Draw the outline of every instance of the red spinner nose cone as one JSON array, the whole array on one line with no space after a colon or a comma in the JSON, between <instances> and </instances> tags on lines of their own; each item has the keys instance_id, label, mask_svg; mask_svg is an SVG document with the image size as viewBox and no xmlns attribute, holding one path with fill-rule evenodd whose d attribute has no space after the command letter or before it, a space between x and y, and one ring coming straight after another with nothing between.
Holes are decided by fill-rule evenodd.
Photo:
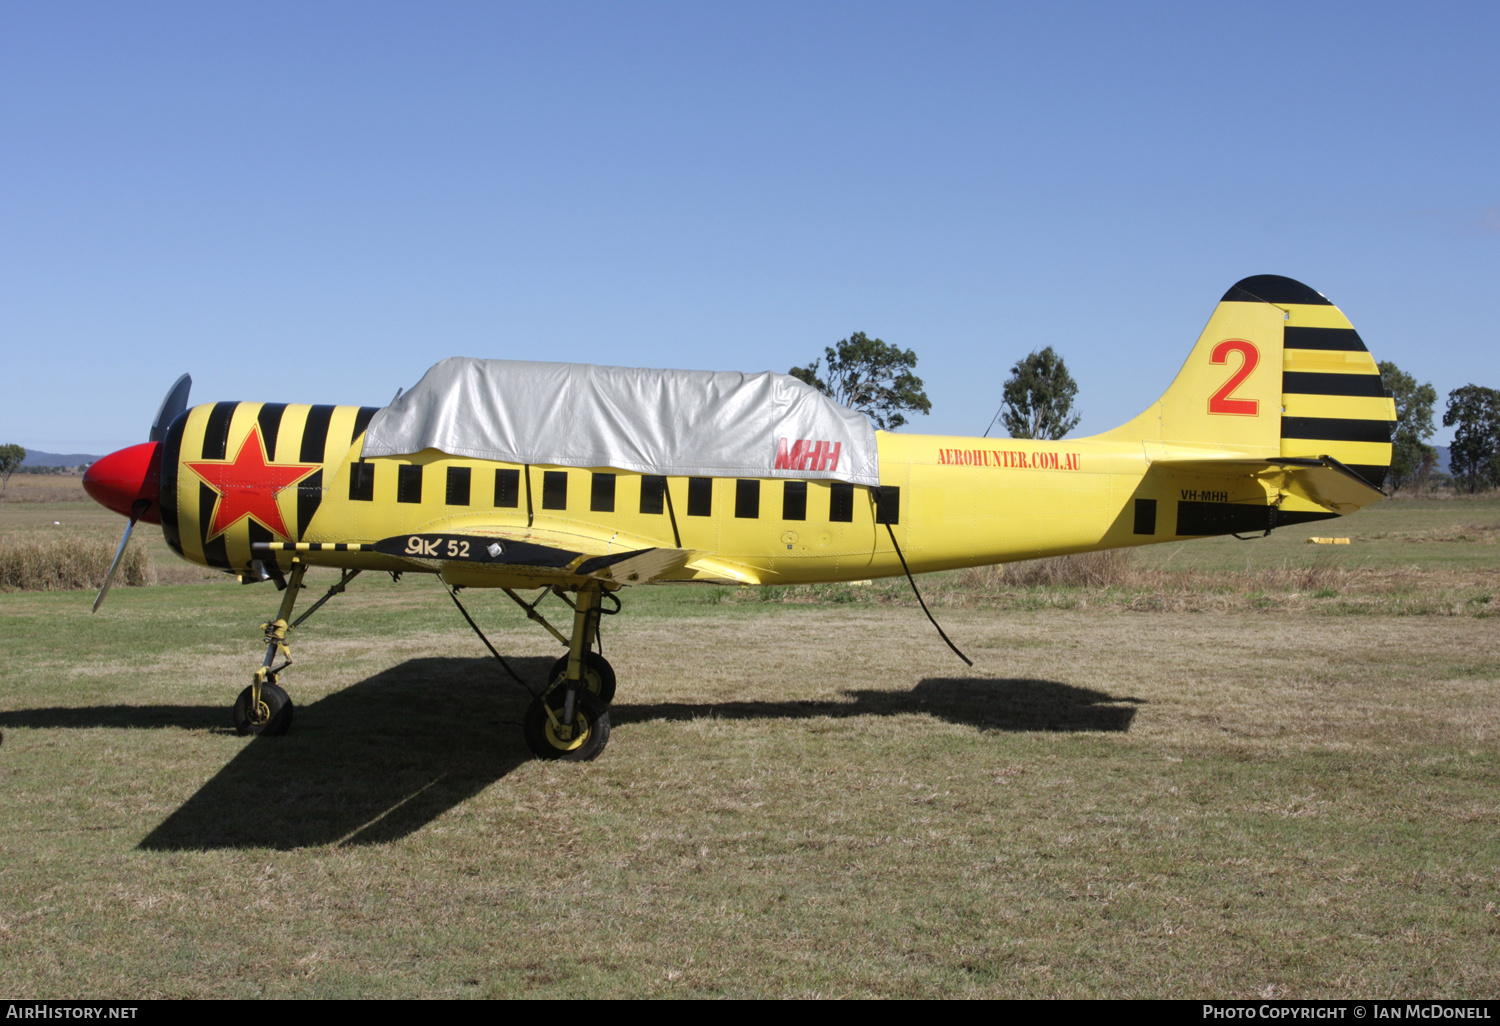
<instances>
[{"instance_id":1,"label":"red spinner nose cone","mask_svg":"<svg viewBox=\"0 0 1500 1026\"><path fill-rule=\"evenodd\" d=\"M109 509L128 517L132 515L132 508L138 501L146 500L150 507L139 517L143 522L160 524L160 442L148 442L122 449L98 460L84 473L83 482L85 489L94 500Z\"/></svg>"}]
</instances>

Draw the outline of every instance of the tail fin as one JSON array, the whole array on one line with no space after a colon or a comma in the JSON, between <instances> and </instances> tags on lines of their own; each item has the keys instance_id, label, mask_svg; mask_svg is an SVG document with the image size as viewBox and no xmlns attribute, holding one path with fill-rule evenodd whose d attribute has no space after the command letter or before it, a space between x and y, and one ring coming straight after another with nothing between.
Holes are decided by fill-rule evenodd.
<instances>
[{"instance_id":1,"label":"tail fin","mask_svg":"<svg viewBox=\"0 0 1500 1026\"><path fill-rule=\"evenodd\" d=\"M1260 275L1241 280L1225 293L1177 378L1159 400L1134 420L1099 437L1143 442L1151 458L1332 458L1378 489L1390 465L1395 409L1383 386L1376 363L1347 318L1323 296L1295 280L1273 275Z\"/></svg>"}]
</instances>

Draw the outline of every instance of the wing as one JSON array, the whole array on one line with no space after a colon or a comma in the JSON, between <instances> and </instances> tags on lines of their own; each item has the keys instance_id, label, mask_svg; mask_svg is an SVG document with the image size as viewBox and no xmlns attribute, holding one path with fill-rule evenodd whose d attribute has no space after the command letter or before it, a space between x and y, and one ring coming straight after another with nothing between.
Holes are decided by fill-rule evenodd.
<instances>
[{"instance_id":1,"label":"wing","mask_svg":"<svg viewBox=\"0 0 1500 1026\"><path fill-rule=\"evenodd\" d=\"M251 545L257 557L294 553L312 564L365 565L378 569L437 573L446 583L471 587L503 587L524 588L551 585L575 587L589 579L619 585L646 583L659 580L725 580L737 583L758 583L752 572L687 549L637 546L617 533L519 528L465 520L461 531L428 531L382 539L375 542L262 542Z\"/></svg>"}]
</instances>

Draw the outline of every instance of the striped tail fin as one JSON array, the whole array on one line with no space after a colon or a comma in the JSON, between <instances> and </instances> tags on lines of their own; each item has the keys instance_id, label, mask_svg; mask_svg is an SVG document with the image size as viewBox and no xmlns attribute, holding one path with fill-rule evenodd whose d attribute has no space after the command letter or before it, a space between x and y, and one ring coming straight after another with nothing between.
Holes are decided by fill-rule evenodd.
<instances>
[{"instance_id":1,"label":"striped tail fin","mask_svg":"<svg viewBox=\"0 0 1500 1026\"><path fill-rule=\"evenodd\" d=\"M1381 487L1391 462L1395 408L1383 385L1376 362L1346 316L1322 295L1291 279L1267 274L1244 279L1229 290L1223 302L1264 302L1282 309L1286 317L1283 329L1281 455L1285 457L1332 457L1376 488Z\"/></svg>"},{"instance_id":2,"label":"striped tail fin","mask_svg":"<svg viewBox=\"0 0 1500 1026\"><path fill-rule=\"evenodd\" d=\"M1332 459L1379 490L1390 464L1396 407L1383 386L1377 364L1344 314L1319 293L1292 279L1269 274L1242 279L1225 293L1175 381L1155 404L1131 421L1098 438L1144 444L1150 459Z\"/></svg>"}]
</instances>

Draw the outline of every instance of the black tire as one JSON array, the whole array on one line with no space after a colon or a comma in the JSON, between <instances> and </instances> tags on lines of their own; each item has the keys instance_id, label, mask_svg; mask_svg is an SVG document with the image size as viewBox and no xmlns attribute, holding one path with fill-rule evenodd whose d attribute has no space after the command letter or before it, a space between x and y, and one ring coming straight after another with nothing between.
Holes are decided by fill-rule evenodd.
<instances>
[{"instance_id":1,"label":"black tire","mask_svg":"<svg viewBox=\"0 0 1500 1026\"><path fill-rule=\"evenodd\" d=\"M252 687L245 688L238 698L233 709L234 724L237 733L243 736L248 735L274 736L285 734L293 723L293 704L287 693L279 685L267 682L261 685L261 707L256 715L252 715Z\"/></svg>"},{"instance_id":2,"label":"black tire","mask_svg":"<svg viewBox=\"0 0 1500 1026\"><path fill-rule=\"evenodd\" d=\"M582 678L581 682L585 689L600 699L606 706L612 702L616 689L616 675L610 664L598 653L590 651L584 654L582 661ZM567 671L568 657L565 655L556 661L549 672L548 683L554 685L563 679Z\"/></svg>"},{"instance_id":3,"label":"black tire","mask_svg":"<svg viewBox=\"0 0 1500 1026\"><path fill-rule=\"evenodd\" d=\"M586 761L598 758L607 744L610 731L609 708L589 691L579 689L575 705L575 735L568 739L559 739L546 710L550 705L560 720L565 694L564 689L559 688L546 695L534 699L528 708L524 719L523 730L527 745L538 758L552 760Z\"/></svg>"}]
</instances>

